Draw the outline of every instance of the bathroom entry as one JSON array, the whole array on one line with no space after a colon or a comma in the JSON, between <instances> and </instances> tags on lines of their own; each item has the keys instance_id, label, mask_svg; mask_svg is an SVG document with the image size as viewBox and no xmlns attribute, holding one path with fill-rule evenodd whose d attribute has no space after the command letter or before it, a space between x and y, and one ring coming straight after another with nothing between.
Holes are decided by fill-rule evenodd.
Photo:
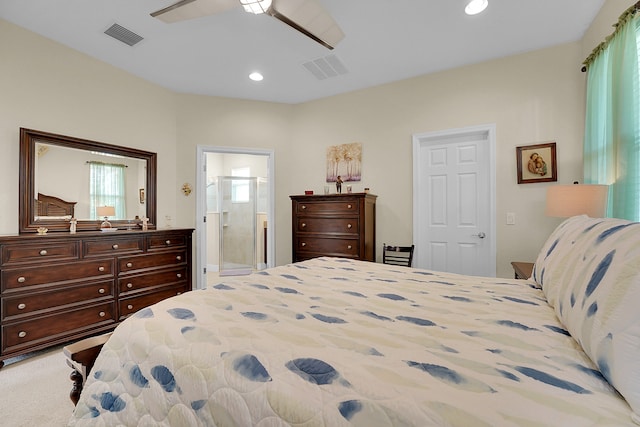
<instances>
[{"instance_id":1,"label":"bathroom entry","mask_svg":"<svg viewBox=\"0 0 640 427\"><path fill-rule=\"evenodd\" d=\"M270 240L274 234L270 229L271 203L273 189L269 182L269 175L272 152L246 153L231 149L200 148L204 173L199 182L200 188L205 191L198 191L198 212L202 212L202 223L198 223L199 243L197 250L203 279L199 280L197 286L202 287L213 282L218 276L249 274L254 271L263 269L271 265L274 245Z\"/></svg>"}]
</instances>

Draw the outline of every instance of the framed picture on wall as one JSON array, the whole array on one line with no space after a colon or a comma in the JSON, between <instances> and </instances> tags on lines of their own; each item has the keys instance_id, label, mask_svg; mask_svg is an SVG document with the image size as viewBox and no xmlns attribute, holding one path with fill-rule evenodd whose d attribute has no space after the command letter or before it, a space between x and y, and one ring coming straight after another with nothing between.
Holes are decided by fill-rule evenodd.
<instances>
[{"instance_id":1,"label":"framed picture on wall","mask_svg":"<svg viewBox=\"0 0 640 427\"><path fill-rule=\"evenodd\" d=\"M520 184L557 181L556 142L546 143L516 147L517 167L517 182Z\"/></svg>"}]
</instances>

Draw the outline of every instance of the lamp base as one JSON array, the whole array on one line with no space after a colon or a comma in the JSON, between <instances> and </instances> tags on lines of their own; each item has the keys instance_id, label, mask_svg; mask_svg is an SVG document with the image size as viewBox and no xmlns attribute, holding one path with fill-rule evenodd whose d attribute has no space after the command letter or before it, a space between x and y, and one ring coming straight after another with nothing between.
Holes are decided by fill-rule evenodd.
<instances>
[{"instance_id":1,"label":"lamp base","mask_svg":"<svg viewBox=\"0 0 640 427\"><path fill-rule=\"evenodd\" d=\"M108 229L112 228L112 226L110 222L108 220L106 216L101 224L101 229Z\"/></svg>"}]
</instances>

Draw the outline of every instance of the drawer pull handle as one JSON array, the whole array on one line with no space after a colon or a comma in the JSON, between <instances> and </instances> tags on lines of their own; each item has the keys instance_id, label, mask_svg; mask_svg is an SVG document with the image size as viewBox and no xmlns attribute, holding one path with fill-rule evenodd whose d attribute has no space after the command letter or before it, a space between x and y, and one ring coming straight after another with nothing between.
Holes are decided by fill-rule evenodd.
<instances>
[{"instance_id":1,"label":"drawer pull handle","mask_svg":"<svg viewBox=\"0 0 640 427\"><path fill-rule=\"evenodd\" d=\"M18 304L17 308L20 310L22 310L26 308L26 304L22 303Z\"/></svg>"},{"instance_id":2,"label":"drawer pull handle","mask_svg":"<svg viewBox=\"0 0 640 427\"><path fill-rule=\"evenodd\" d=\"M306 205L302 205L301 208L302 210L303 208L303 210L307 208Z\"/></svg>"},{"instance_id":3,"label":"drawer pull handle","mask_svg":"<svg viewBox=\"0 0 640 427\"><path fill-rule=\"evenodd\" d=\"M127 309L133 309L133 305L129 304L128 306L127 304Z\"/></svg>"},{"instance_id":4,"label":"drawer pull handle","mask_svg":"<svg viewBox=\"0 0 640 427\"><path fill-rule=\"evenodd\" d=\"M166 245L170 245L171 243L171 241L170 240L166 240L165 243Z\"/></svg>"},{"instance_id":5,"label":"drawer pull handle","mask_svg":"<svg viewBox=\"0 0 640 427\"><path fill-rule=\"evenodd\" d=\"M347 247L348 249L352 249L352 245L348 245Z\"/></svg>"},{"instance_id":6,"label":"drawer pull handle","mask_svg":"<svg viewBox=\"0 0 640 427\"><path fill-rule=\"evenodd\" d=\"M127 283L126 287L127 285L127 289L128 287L129 289L133 288L133 284L131 283Z\"/></svg>"},{"instance_id":7,"label":"drawer pull handle","mask_svg":"<svg viewBox=\"0 0 640 427\"><path fill-rule=\"evenodd\" d=\"M177 258L176 259L177 261L181 261L182 259L183 258L179 255L175 257Z\"/></svg>"},{"instance_id":8,"label":"drawer pull handle","mask_svg":"<svg viewBox=\"0 0 640 427\"><path fill-rule=\"evenodd\" d=\"M301 226L303 228L307 227L306 226L306 223L302 223Z\"/></svg>"},{"instance_id":9,"label":"drawer pull handle","mask_svg":"<svg viewBox=\"0 0 640 427\"><path fill-rule=\"evenodd\" d=\"M105 317L106 315L107 314L103 311L101 311L100 313L99 311L99 316L101 317Z\"/></svg>"},{"instance_id":10,"label":"drawer pull handle","mask_svg":"<svg viewBox=\"0 0 640 427\"><path fill-rule=\"evenodd\" d=\"M353 228L352 227L352 224L348 224L347 227L349 229Z\"/></svg>"},{"instance_id":11,"label":"drawer pull handle","mask_svg":"<svg viewBox=\"0 0 640 427\"><path fill-rule=\"evenodd\" d=\"M25 331L21 331L18 333L18 337L22 338L26 337L27 333Z\"/></svg>"},{"instance_id":12,"label":"drawer pull handle","mask_svg":"<svg viewBox=\"0 0 640 427\"><path fill-rule=\"evenodd\" d=\"M303 241L301 244L302 247L305 247L306 245L305 241L304 243Z\"/></svg>"},{"instance_id":13,"label":"drawer pull handle","mask_svg":"<svg viewBox=\"0 0 640 427\"><path fill-rule=\"evenodd\" d=\"M48 255L47 254L47 250L43 250L45 249L42 250L38 253L42 256Z\"/></svg>"},{"instance_id":14,"label":"drawer pull handle","mask_svg":"<svg viewBox=\"0 0 640 427\"><path fill-rule=\"evenodd\" d=\"M134 265L130 262L128 262L126 265L126 267L130 268Z\"/></svg>"},{"instance_id":15,"label":"drawer pull handle","mask_svg":"<svg viewBox=\"0 0 640 427\"><path fill-rule=\"evenodd\" d=\"M20 277L18 277L17 281L18 283L22 283L26 282L26 278L22 276Z\"/></svg>"},{"instance_id":16,"label":"drawer pull handle","mask_svg":"<svg viewBox=\"0 0 640 427\"><path fill-rule=\"evenodd\" d=\"M176 274L177 278L181 278L182 276L182 274L180 273L178 273Z\"/></svg>"},{"instance_id":17,"label":"drawer pull handle","mask_svg":"<svg viewBox=\"0 0 640 427\"><path fill-rule=\"evenodd\" d=\"M113 244L112 247L115 251L116 250L119 248L118 244Z\"/></svg>"},{"instance_id":18,"label":"drawer pull handle","mask_svg":"<svg viewBox=\"0 0 640 427\"><path fill-rule=\"evenodd\" d=\"M101 272L104 272L105 271L105 267L104 266L101 266L97 269Z\"/></svg>"},{"instance_id":19,"label":"drawer pull handle","mask_svg":"<svg viewBox=\"0 0 640 427\"><path fill-rule=\"evenodd\" d=\"M352 207L351 203L350 205L349 203L347 206L348 209L351 209Z\"/></svg>"},{"instance_id":20,"label":"drawer pull handle","mask_svg":"<svg viewBox=\"0 0 640 427\"><path fill-rule=\"evenodd\" d=\"M104 294L105 293L105 289L104 288L100 288L98 292L101 294Z\"/></svg>"}]
</instances>

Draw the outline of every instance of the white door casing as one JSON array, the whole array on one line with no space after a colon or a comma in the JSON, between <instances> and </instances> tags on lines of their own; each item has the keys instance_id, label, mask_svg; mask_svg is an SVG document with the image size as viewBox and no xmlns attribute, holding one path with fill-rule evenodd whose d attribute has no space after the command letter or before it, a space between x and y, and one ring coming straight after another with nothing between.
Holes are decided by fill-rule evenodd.
<instances>
[{"instance_id":1,"label":"white door casing","mask_svg":"<svg viewBox=\"0 0 640 427\"><path fill-rule=\"evenodd\" d=\"M480 276L496 277L495 197L495 124L413 135L414 196L413 223L415 249L414 266L428 269Z\"/></svg>"},{"instance_id":2,"label":"white door casing","mask_svg":"<svg viewBox=\"0 0 640 427\"><path fill-rule=\"evenodd\" d=\"M275 165L274 150L267 149L209 146L197 145L197 152L196 167L197 172L196 181L196 253L195 259L196 269L196 289L202 289L207 287L205 269L207 262L207 228L205 220L206 214L206 153L215 153L245 154L267 156L267 172L269 200L267 216L267 268L275 266Z\"/></svg>"}]
</instances>

